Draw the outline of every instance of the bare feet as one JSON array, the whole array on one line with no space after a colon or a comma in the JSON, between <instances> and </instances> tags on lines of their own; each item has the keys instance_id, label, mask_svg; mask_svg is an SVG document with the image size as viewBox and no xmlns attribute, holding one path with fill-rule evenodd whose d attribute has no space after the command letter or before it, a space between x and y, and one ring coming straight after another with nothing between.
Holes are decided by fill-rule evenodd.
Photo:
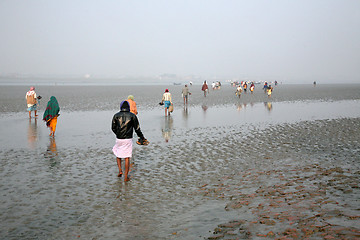
<instances>
[{"instance_id":1,"label":"bare feet","mask_svg":"<svg viewBox=\"0 0 360 240\"><path fill-rule=\"evenodd\" d=\"M124 179L124 182L130 181L130 177L128 177Z\"/></svg>"},{"instance_id":2,"label":"bare feet","mask_svg":"<svg viewBox=\"0 0 360 240\"><path fill-rule=\"evenodd\" d=\"M122 174L122 172L118 174L118 177L122 177L123 172Z\"/></svg>"}]
</instances>

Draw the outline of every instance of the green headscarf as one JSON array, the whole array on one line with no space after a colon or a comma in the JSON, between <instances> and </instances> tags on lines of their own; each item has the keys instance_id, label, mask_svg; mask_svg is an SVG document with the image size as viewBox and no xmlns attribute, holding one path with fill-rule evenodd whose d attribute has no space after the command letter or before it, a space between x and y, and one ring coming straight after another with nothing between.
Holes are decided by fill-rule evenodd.
<instances>
[{"instance_id":1,"label":"green headscarf","mask_svg":"<svg viewBox=\"0 0 360 240\"><path fill-rule=\"evenodd\" d=\"M57 99L53 96L52 96L47 104L47 106L43 116L43 120L47 122L48 121L57 116L60 110L60 108Z\"/></svg>"}]
</instances>

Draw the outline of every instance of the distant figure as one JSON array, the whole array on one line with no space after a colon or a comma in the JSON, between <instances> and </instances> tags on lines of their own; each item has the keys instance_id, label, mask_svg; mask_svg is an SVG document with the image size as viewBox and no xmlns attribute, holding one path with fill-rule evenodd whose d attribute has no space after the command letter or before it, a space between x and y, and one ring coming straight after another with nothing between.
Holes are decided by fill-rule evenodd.
<instances>
[{"instance_id":1,"label":"distant figure","mask_svg":"<svg viewBox=\"0 0 360 240\"><path fill-rule=\"evenodd\" d=\"M247 91L247 83L245 82L243 86L245 94Z\"/></svg>"},{"instance_id":2,"label":"distant figure","mask_svg":"<svg viewBox=\"0 0 360 240\"><path fill-rule=\"evenodd\" d=\"M35 87L30 87L30 90L27 92L25 97L27 102L27 109L29 113L29 118L31 118L31 111L34 111L34 117L37 117L37 105L38 101L37 100L37 96L35 91Z\"/></svg>"},{"instance_id":3,"label":"distant figure","mask_svg":"<svg viewBox=\"0 0 360 240\"><path fill-rule=\"evenodd\" d=\"M161 103L164 103L165 111L165 116L169 115L170 117L170 111L168 111L170 106L172 103L172 99L171 94L168 89L166 89L164 94L163 95Z\"/></svg>"},{"instance_id":4,"label":"distant figure","mask_svg":"<svg viewBox=\"0 0 360 240\"><path fill-rule=\"evenodd\" d=\"M263 88L264 92L265 93L266 93L268 88L268 84L265 80Z\"/></svg>"},{"instance_id":5,"label":"distant figure","mask_svg":"<svg viewBox=\"0 0 360 240\"><path fill-rule=\"evenodd\" d=\"M208 90L208 86L205 80L202 86L202 90L204 93L204 97L206 97L206 93Z\"/></svg>"},{"instance_id":6,"label":"distant figure","mask_svg":"<svg viewBox=\"0 0 360 240\"><path fill-rule=\"evenodd\" d=\"M215 90L216 86L215 82L213 82L212 85L212 89Z\"/></svg>"},{"instance_id":7,"label":"distant figure","mask_svg":"<svg viewBox=\"0 0 360 240\"><path fill-rule=\"evenodd\" d=\"M141 131L138 119L135 114L130 112L130 106L127 101L123 101L120 105L120 112L116 113L113 117L112 122L112 130L116 136L116 142L112 150L116 157L118 168L119 170L118 177L122 177L123 173L121 165L121 159L124 158L125 160L125 170L124 181L126 182L130 180L129 175L128 177L130 166L130 159L132 156L132 143L133 133L134 129L139 138L139 142L143 145L147 145L148 143Z\"/></svg>"},{"instance_id":8,"label":"distant figure","mask_svg":"<svg viewBox=\"0 0 360 240\"><path fill-rule=\"evenodd\" d=\"M46 123L47 127L51 128L50 129L50 133L49 136L55 137L54 136L57 124L57 119L59 115L60 108L57 99L53 96L52 96L47 104L46 110L45 111L43 115L43 119Z\"/></svg>"},{"instance_id":9,"label":"distant figure","mask_svg":"<svg viewBox=\"0 0 360 240\"><path fill-rule=\"evenodd\" d=\"M221 89L221 83L222 82L218 81L216 83L216 89Z\"/></svg>"},{"instance_id":10,"label":"distant figure","mask_svg":"<svg viewBox=\"0 0 360 240\"><path fill-rule=\"evenodd\" d=\"M191 87L193 84L193 82L191 81L189 83Z\"/></svg>"},{"instance_id":11,"label":"distant figure","mask_svg":"<svg viewBox=\"0 0 360 240\"><path fill-rule=\"evenodd\" d=\"M182 90L182 94L184 102L184 104L188 104L188 96L192 94L189 92L189 89L187 85L185 83L185 86Z\"/></svg>"},{"instance_id":12,"label":"distant figure","mask_svg":"<svg viewBox=\"0 0 360 240\"><path fill-rule=\"evenodd\" d=\"M275 86L279 85L278 84L277 80L275 80Z\"/></svg>"},{"instance_id":13,"label":"distant figure","mask_svg":"<svg viewBox=\"0 0 360 240\"><path fill-rule=\"evenodd\" d=\"M235 94L240 98L241 97L242 89L240 84L239 86L238 84L237 89Z\"/></svg>"},{"instance_id":14,"label":"distant figure","mask_svg":"<svg viewBox=\"0 0 360 240\"><path fill-rule=\"evenodd\" d=\"M255 86L253 82L252 81L250 88L250 92L253 93Z\"/></svg>"},{"instance_id":15,"label":"distant figure","mask_svg":"<svg viewBox=\"0 0 360 240\"><path fill-rule=\"evenodd\" d=\"M316 81L313 82L314 88L316 85Z\"/></svg>"},{"instance_id":16,"label":"distant figure","mask_svg":"<svg viewBox=\"0 0 360 240\"><path fill-rule=\"evenodd\" d=\"M267 89L267 94L269 99L271 97L272 91L273 89L271 85L269 85Z\"/></svg>"},{"instance_id":17,"label":"distant figure","mask_svg":"<svg viewBox=\"0 0 360 240\"><path fill-rule=\"evenodd\" d=\"M133 95L129 95L126 101L128 101L128 102L130 106L130 112L134 113L136 115L138 114L136 102L134 101L134 97Z\"/></svg>"}]
</instances>

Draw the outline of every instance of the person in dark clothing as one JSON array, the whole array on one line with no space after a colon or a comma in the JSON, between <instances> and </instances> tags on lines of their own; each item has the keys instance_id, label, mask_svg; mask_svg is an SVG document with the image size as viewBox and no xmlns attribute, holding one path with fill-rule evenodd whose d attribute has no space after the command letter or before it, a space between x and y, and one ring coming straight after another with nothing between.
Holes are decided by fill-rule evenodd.
<instances>
[{"instance_id":1,"label":"person in dark clothing","mask_svg":"<svg viewBox=\"0 0 360 240\"><path fill-rule=\"evenodd\" d=\"M133 133L134 129L139 139L137 143L141 145L147 145L149 142L145 138L141 131L137 116L130 112L130 106L127 101L123 101L120 105L120 112L116 113L113 117L112 122L112 130L116 136L116 143L113 148L113 153L115 154L119 171L118 177L122 177L121 159L124 158L125 160L125 170L124 181L129 181L130 179L128 175L130 167L130 159L132 156L132 143Z\"/></svg>"}]
</instances>

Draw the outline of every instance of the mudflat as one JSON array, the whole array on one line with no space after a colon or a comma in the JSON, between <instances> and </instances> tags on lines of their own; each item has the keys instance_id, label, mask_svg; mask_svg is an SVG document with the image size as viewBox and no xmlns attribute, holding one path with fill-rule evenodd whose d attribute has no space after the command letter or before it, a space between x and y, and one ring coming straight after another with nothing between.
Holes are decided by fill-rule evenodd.
<instances>
[{"instance_id":1,"label":"mudflat","mask_svg":"<svg viewBox=\"0 0 360 240\"><path fill-rule=\"evenodd\" d=\"M360 84L342 85L277 85L270 99L258 84L253 94L243 92L240 98L236 97L234 87L224 84L220 90L211 90L205 99L199 85L190 86L189 104L184 106L181 94L182 86L42 86L36 87L37 94L43 97L40 102L38 119L29 119L26 111L25 96L28 86L2 86L0 90L0 154L0 189L2 193L0 200L0 239L34 238L41 239L123 239L211 239L318 238L355 239L360 237L359 205L360 147ZM134 145L131 172L131 181L125 183L117 177L116 161L111 149L115 142L115 137L110 128L113 114L119 111L119 104L130 94L134 96L138 106L138 116L143 133L150 142L147 146ZM48 130L41 118L47 102L52 94L58 99L61 110L56 133L54 138L48 136ZM175 109L171 117L165 117L163 106L159 106L162 94L167 87L172 94Z\"/></svg>"}]
</instances>

